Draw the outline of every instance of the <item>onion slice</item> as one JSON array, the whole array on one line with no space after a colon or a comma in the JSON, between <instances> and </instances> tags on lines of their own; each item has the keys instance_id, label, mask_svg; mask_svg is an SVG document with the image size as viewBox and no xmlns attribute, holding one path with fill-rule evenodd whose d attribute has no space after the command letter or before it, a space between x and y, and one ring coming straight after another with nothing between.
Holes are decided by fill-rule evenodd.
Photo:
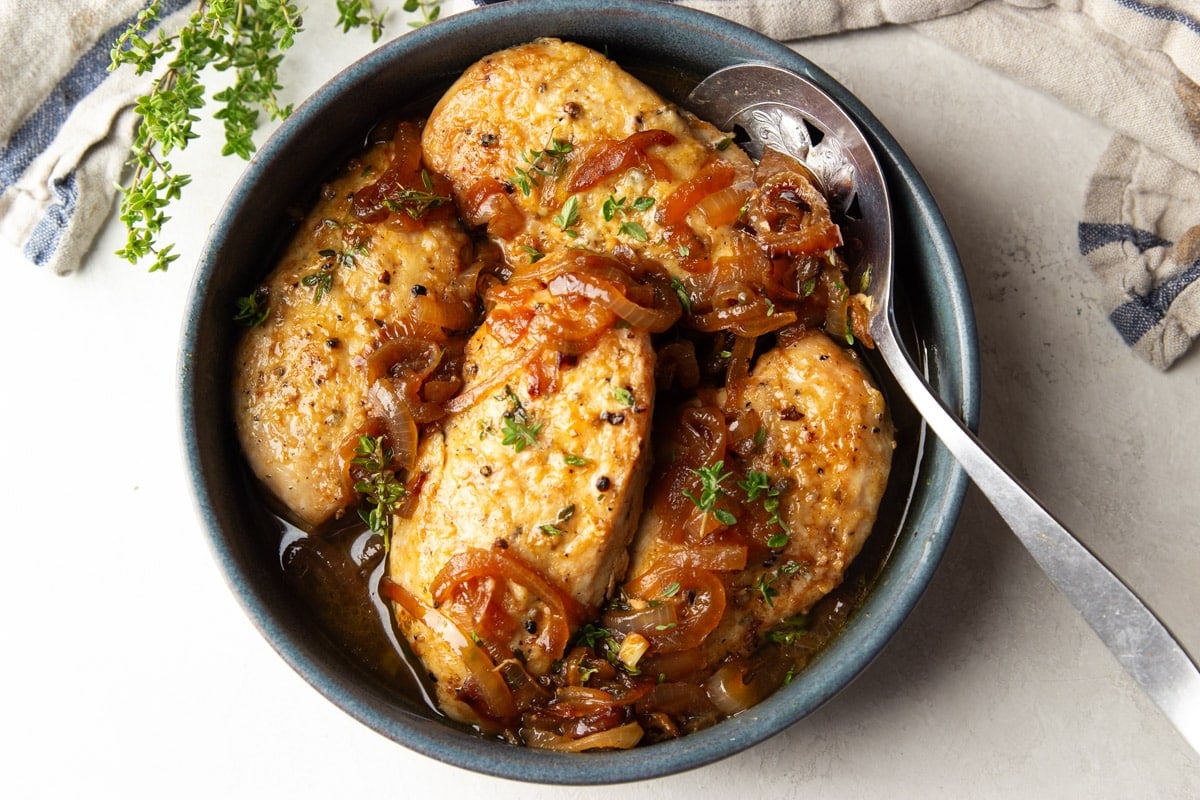
<instances>
[{"instance_id":1,"label":"onion slice","mask_svg":"<svg viewBox=\"0 0 1200 800\"><path fill-rule=\"evenodd\" d=\"M677 140L669 131L654 129L637 132L622 140L613 140L605 142L592 151L572 176L568 184L568 192L575 193L590 188L610 176L637 166L647 166L656 178L669 179L671 175L663 163L650 157L647 152L649 147L657 145L671 145Z\"/></svg>"},{"instance_id":2,"label":"onion slice","mask_svg":"<svg viewBox=\"0 0 1200 800\"><path fill-rule=\"evenodd\" d=\"M373 415L382 421L388 445L393 452L393 462L402 468L411 471L416 465L418 441L418 433L415 419L411 410L392 382L386 379L380 379L371 384L367 392L367 399Z\"/></svg>"},{"instance_id":3,"label":"onion slice","mask_svg":"<svg viewBox=\"0 0 1200 800\"><path fill-rule=\"evenodd\" d=\"M473 548L451 557L431 583L429 590L434 602L453 617L464 616L489 646L502 651L510 642L495 640L512 637L512 633L526 617L522 611L540 605L543 610L532 645L544 652L547 663L562 657L568 644L572 627L584 618L586 609L535 569L514 555L504 551ZM495 584L487 589L480 585L492 580ZM524 591L524 597L512 592L515 587ZM527 653L531 665L533 654ZM499 621L495 616L508 617Z\"/></svg>"},{"instance_id":4,"label":"onion slice","mask_svg":"<svg viewBox=\"0 0 1200 800\"><path fill-rule=\"evenodd\" d=\"M692 649L699 646L720 622L726 607L726 594L724 585L720 578L712 572L688 566L676 566L668 564L658 566L626 583L624 589L629 597L674 606L677 623L662 630L641 631L651 642L655 653Z\"/></svg>"},{"instance_id":5,"label":"onion slice","mask_svg":"<svg viewBox=\"0 0 1200 800\"><path fill-rule=\"evenodd\" d=\"M574 296L585 297L599 303L634 328L654 333L662 332L670 328L683 312L678 298L673 291L661 287L653 280L649 283L654 295L654 306L645 306L632 302L625 292L613 283L590 274L581 272L565 272L552 279L546 286L554 297Z\"/></svg>"},{"instance_id":6,"label":"onion slice","mask_svg":"<svg viewBox=\"0 0 1200 800\"><path fill-rule=\"evenodd\" d=\"M643 736L644 731L640 724L634 721L616 727L575 738L537 729L526 732L525 739L527 745L535 748L565 752L580 752L592 750L629 749L637 745Z\"/></svg>"},{"instance_id":7,"label":"onion slice","mask_svg":"<svg viewBox=\"0 0 1200 800\"><path fill-rule=\"evenodd\" d=\"M404 587L385 576L381 579L379 590L382 596L395 603L412 619L426 626L458 654L480 693L483 707L474 709L487 718L503 724L509 724L518 716L512 693L486 653L472 642L457 625L437 610L422 603Z\"/></svg>"}]
</instances>

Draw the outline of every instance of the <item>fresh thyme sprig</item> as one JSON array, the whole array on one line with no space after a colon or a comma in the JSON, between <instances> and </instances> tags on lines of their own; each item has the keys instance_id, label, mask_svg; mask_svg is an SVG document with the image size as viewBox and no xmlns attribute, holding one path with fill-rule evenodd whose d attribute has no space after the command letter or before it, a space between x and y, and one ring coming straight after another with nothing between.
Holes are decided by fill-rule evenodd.
<instances>
[{"instance_id":1,"label":"fresh thyme sprig","mask_svg":"<svg viewBox=\"0 0 1200 800\"><path fill-rule=\"evenodd\" d=\"M512 446L517 453L521 452L527 447L535 445L537 437L543 426L540 422L535 423L530 418L523 404L511 387L506 385L504 389L504 396L509 406L502 416L502 444Z\"/></svg>"},{"instance_id":2,"label":"fresh thyme sprig","mask_svg":"<svg viewBox=\"0 0 1200 800\"><path fill-rule=\"evenodd\" d=\"M733 474L725 470L723 461L718 461L713 465L690 470L701 479L701 491L699 496L689 491L684 491L683 495L690 500L701 511L712 516L724 525L732 525L737 523L736 516L729 511L716 505L718 499L726 494L721 484Z\"/></svg>"},{"instance_id":3,"label":"fresh thyme sprig","mask_svg":"<svg viewBox=\"0 0 1200 800\"><path fill-rule=\"evenodd\" d=\"M211 97L220 107L213 116L223 121L225 140L222 155L236 154L248 159L254 148L252 137L262 110L277 120L287 116L292 108L278 103L278 68L283 52L290 48L301 25L298 7L285 0L203 0L177 34L147 38L150 26L160 19L160 0L153 0L112 47L110 70L130 65L138 75L154 71L162 61L167 65L147 94L137 99L134 109L139 120L131 150L132 177L123 191L119 215L128 232L126 245L116 254L132 263L152 258L150 271L165 270L178 257L171 244L159 245L156 241L168 217L165 211L170 203L179 199L191 176L177 173L167 157L197 137L192 125L200 119L195 112L206 104L202 73L207 69L234 72L232 83Z\"/></svg>"},{"instance_id":4,"label":"fresh thyme sprig","mask_svg":"<svg viewBox=\"0 0 1200 800\"><path fill-rule=\"evenodd\" d=\"M410 13L419 12L421 15L420 19L408 22L410 27L420 27L435 21L440 17L441 4L441 0L406 0L403 7L404 11Z\"/></svg>"},{"instance_id":5,"label":"fresh thyme sprig","mask_svg":"<svg viewBox=\"0 0 1200 800\"><path fill-rule=\"evenodd\" d=\"M606 221L612 221L620 216L629 216L632 211L642 212L648 210L654 206L655 202L654 198L647 196L640 196L634 199L632 204L627 205L627 197L616 198L611 193L602 206L602 215ZM627 219L620 223L619 229L620 233L642 242L647 242L649 238L643 226L635 220Z\"/></svg>"},{"instance_id":6,"label":"fresh thyme sprig","mask_svg":"<svg viewBox=\"0 0 1200 800\"><path fill-rule=\"evenodd\" d=\"M768 547L775 549L785 547L790 540L788 527L780 515L780 496L786 486L785 482L774 483L767 473L751 469L744 480L738 481L738 485L746 494L747 502L753 503L761 498L764 510L769 514L768 523L778 525L782 530L773 534L768 540Z\"/></svg>"},{"instance_id":7,"label":"fresh thyme sprig","mask_svg":"<svg viewBox=\"0 0 1200 800\"><path fill-rule=\"evenodd\" d=\"M110 69L131 68L138 75L157 73L148 93L137 98L133 107L137 122L129 160L132 175L121 188L119 215L128 236L116 255L134 264L149 262L149 271L165 271L178 257L173 244L161 242L169 205L180 199L192 176L178 172L169 157L200 136L193 125L201 119L196 113L207 104L205 80L214 72L234 74L231 83L210 96L218 108L212 115L223 123L224 143L221 154L249 158L256 149L252 138L263 113L276 120L289 116L292 105L280 103L279 65L302 28L300 9L290 0L202 0L176 34L150 33L163 13L161 0L151 0L128 29L119 34L110 51ZM385 12L376 12L373 0L337 0L338 23L344 32L369 24L373 41L381 37ZM439 17L441 0L405 0L404 11L422 15L408 24L417 28Z\"/></svg>"},{"instance_id":8,"label":"fresh thyme sprig","mask_svg":"<svg viewBox=\"0 0 1200 800\"><path fill-rule=\"evenodd\" d=\"M354 485L355 491L361 495L368 506L359 509L359 515L371 530L383 536L385 551L389 548L393 517L397 504L405 495L405 488L389 465L393 455L384 438L364 434L360 436L352 465L362 472L362 476Z\"/></svg>"},{"instance_id":9,"label":"fresh thyme sprig","mask_svg":"<svg viewBox=\"0 0 1200 800\"><path fill-rule=\"evenodd\" d=\"M369 24L372 42L377 42L382 35L386 11L377 12L374 7L373 0L337 0L336 4L339 15L337 22L341 27L343 32Z\"/></svg>"},{"instance_id":10,"label":"fresh thyme sprig","mask_svg":"<svg viewBox=\"0 0 1200 800\"><path fill-rule=\"evenodd\" d=\"M769 607L773 607L775 598L779 595L779 590L773 585L783 576L791 576L801 571L801 565L795 561L789 560L774 571L760 573L757 583L757 587L763 600Z\"/></svg>"},{"instance_id":11,"label":"fresh thyme sprig","mask_svg":"<svg viewBox=\"0 0 1200 800\"><path fill-rule=\"evenodd\" d=\"M413 220L418 220L425 216L430 210L438 208L452 201L449 196L436 193L431 174L423 168L421 172L422 189L402 187L388 194L384 199L384 204L389 210L406 212Z\"/></svg>"},{"instance_id":12,"label":"fresh thyme sprig","mask_svg":"<svg viewBox=\"0 0 1200 800\"><path fill-rule=\"evenodd\" d=\"M249 328L255 327L265 322L270 312L268 301L268 291L265 286L261 286L249 294L236 299L236 309L234 320Z\"/></svg>"},{"instance_id":13,"label":"fresh thyme sprig","mask_svg":"<svg viewBox=\"0 0 1200 800\"><path fill-rule=\"evenodd\" d=\"M529 196L534 186L540 186L540 176L557 178L561 176L567 157L573 150L573 144L569 141L552 138L547 147L542 150L531 149L521 155L528 168L516 167L513 174L508 179L511 184L520 189L523 195Z\"/></svg>"}]
</instances>

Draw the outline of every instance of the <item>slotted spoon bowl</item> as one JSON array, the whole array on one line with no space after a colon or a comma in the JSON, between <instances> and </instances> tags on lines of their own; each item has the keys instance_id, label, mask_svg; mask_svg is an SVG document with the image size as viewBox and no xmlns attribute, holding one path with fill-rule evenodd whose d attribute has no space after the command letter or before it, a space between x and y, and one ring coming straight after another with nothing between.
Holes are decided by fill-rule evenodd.
<instances>
[{"instance_id":1,"label":"slotted spoon bowl","mask_svg":"<svg viewBox=\"0 0 1200 800\"><path fill-rule=\"evenodd\" d=\"M892 216L884 174L867 139L852 118L822 88L798 74L768 63L743 63L717 70L700 83L688 97L688 108L726 131L739 130L748 138L743 147L757 158L766 147L793 155L807 167L841 220L848 251L870 299L869 331L879 357L918 412L1016 534L1055 585L1075 607L1127 671L1162 710L1192 747L1200 753L1200 670L1150 609L998 462L967 426L952 414L932 390L902 344L894 310Z\"/></svg>"}]
</instances>

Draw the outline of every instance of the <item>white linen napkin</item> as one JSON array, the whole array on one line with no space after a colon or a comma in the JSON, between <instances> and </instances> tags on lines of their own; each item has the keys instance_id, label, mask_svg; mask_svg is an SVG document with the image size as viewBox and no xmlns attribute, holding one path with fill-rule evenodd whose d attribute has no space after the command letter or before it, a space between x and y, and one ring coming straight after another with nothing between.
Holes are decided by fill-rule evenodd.
<instances>
[{"instance_id":1,"label":"white linen napkin","mask_svg":"<svg viewBox=\"0 0 1200 800\"><path fill-rule=\"evenodd\" d=\"M1170 366L1200 334L1200 71L1200 12L1191 0L717 0L677 0L682 4L727 17L783 41L889 24L906 24L1099 120L1113 130L1112 142L1094 171L1078 226L1078 249L1103 285L1106 314L1131 348L1161 370ZM8 47L0 52L0 75L12 114L0 122L0 235L20 246L30 262L65 275L77 269L108 215L132 133L131 103L148 85L125 70L107 73L109 45L141 7L137 0L19 0L0 5L0 30ZM193 5L185 0L164 0L166 27Z\"/></svg>"}]
</instances>

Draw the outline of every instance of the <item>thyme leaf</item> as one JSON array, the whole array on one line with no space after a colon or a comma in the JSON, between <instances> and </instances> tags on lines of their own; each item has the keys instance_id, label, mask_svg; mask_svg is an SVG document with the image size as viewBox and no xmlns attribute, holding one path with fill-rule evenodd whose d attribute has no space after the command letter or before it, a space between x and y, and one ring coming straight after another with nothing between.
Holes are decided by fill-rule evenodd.
<instances>
[{"instance_id":1,"label":"thyme leaf","mask_svg":"<svg viewBox=\"0 0 1200 800\"><path fill-rule=\"evenodd\" d=\"M513 447L515 451L519 453L529 446L535 445L537 436L544 423L535 423L531 420L519 398L510 386L506 385L504 390L509 406L508 410L503 414L501 423L502 443Z\"/></svg>"},{"instance_id":2,"label":"thyme leaf","mask_svg":"<svg viewBox=\"0 0 1200 800\"><path fill-rule=\"evenodd\" d=\"M293 106L281 102L280 64L302 30L301 9L291 0L200 0L186 21L175 34L151 33L164 14L162 0L151 0L130 25L117 36L110 49L109 70L129 69L136 75L156 74L148 92L133 101L136 126L128 160L131 175L120 187L119 217L126 231L126 241L115 255L133 264L148 264L148 271L165 271L180 256L163 236L170 206L180 199L192 176L178 172L169 156L201 136L195 125L201 119L198 113L210 100L216 107L211 116L223 124L222 154L249 159L257 147L252 139L263 115L279 121L290 115ZM382 34L385 12L376 12L373 0L337 0L338 24L344 32L368 24L374 41ZM438 18L441 0L406 0L404 10L422 17L409 25L419 26ZM233 75L216 91L204 83L214 74Z\"/></svg>"},{"instance_id":3,"label":"thyme leaf","mask_svg":"<svg viewBox=\"0 0 1200 800\"><path fill-rule=\"evenodd\" d=\"M367 505L359 510L360 517L371 530L383 536L385 552L389 548L394 513L399 502L406 494L405 488L391 468L393 454L382 435L378 437L363 434L359 438L351 465L363 475L355 482L354 489L363 499Z\"/></svg>"},{"instance_id":4,"label":"thyme leaf","mask_svg":"<svg viewBox=\"0 0 1200 800\"><path fill-rule=\"evenodd\" d=\"M534 186L539 186L542 175L553 178L561 176L567 157L573 150L573 146L569 141L552 138L547 147L541 150L530 150L521 156L528 168L516 167L508 180L526 196L530 195Z\"/></svg>"},{"instance_id":5,"label":"thyme leaf","mask_svg":"<svg viewBox=\"0 0 1200 800\"><path fill-rule=\"evenodd\" d=\"M246 327L251 328L256 327L264 322L269 315L268 294L266 287L262 286L245 296L236 299L236 309L234 320Z\"/></svg>"},{"instance_id":6,"label":"thyme leaf","mask_svg":"<svg viewBox=\"0 0 1200 800\"><path fill-rule=\"evenodd\" d=\"M736 517L729 511L716 506L717 501L727 493L720 485L733 474L724 470L724 461L718 461L712 465L691 470L701 479L701 486L699 495L689 491L684 491L683 495L690 500L701 511L710 514L724 525L731 525L736 523Z\"/></svg>"},{"instance_id":7,"label":"thyme leaf","mask_svg":"<svg viewBox=\"0 0 1200 800\"><path fill-rule=\"evenodd\" d=\"M789 560L775 570L761 573L758 578L757 587L764 601L768 606L773 607L775 599L780 592L775 586L780 577L793 575L800 571L801 567L797 562Z\"/></svg>"},{"instance_id":8,"label":"thyme leaf","mask_svg":"<svg viewBox=\"0 0 1200 800\"><path fill-rule=\"evenodd\" d=\"M747 471L745 479L738 481L738 485L746 494L747 502L754 503L761 499L764 509L769 516L768 523L777 525L783 530L772 535L768 540L768 547L778 549L786 546L790 540L790 532L779 513L781 495L789 483L785 480L774 482L766 472L751 469Z\"/></svg>"},{"instance_id":9,"label":"thyme leaf","mask_svg":"<svg viewBox=\"0 0 1200 800\"><path fill-rule=\"evenodd\" d=\"M564 232L573 237L578 236L578 232L572 229L580 222L579 205L579 201L577 195L572 195L564 204L560 212L553 220Z\"/></svg>"}]
</instances>

